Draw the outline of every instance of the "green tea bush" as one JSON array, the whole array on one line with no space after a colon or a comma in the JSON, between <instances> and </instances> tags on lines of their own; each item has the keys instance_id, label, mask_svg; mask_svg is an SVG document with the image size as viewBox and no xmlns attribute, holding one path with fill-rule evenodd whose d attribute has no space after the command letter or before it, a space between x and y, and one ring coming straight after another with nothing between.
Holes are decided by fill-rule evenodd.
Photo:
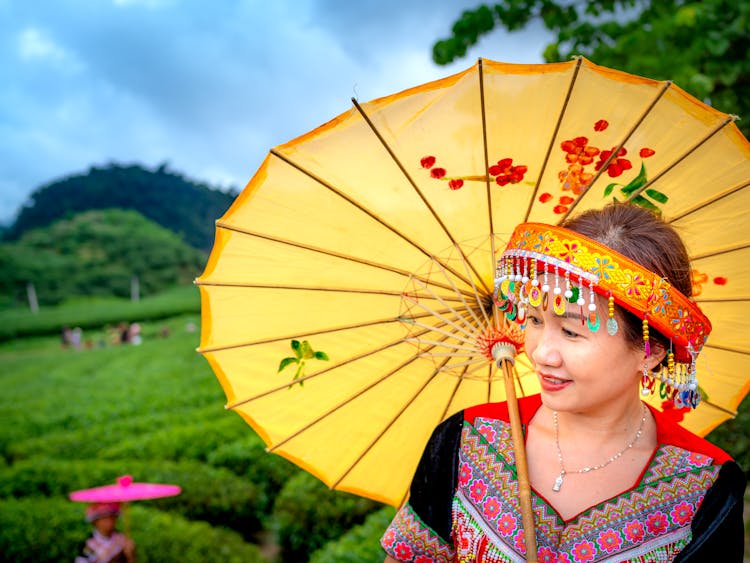
<instances>
[{"instance_id":1,"label":"green tea bush","mask_svg":"<svg viewBox=\"0 0 750 563\"><path fill-rule=\"evenodd\" d=\"M0 560L18 563L57 563L61 561L71 561L80 554L84 542L91 532L91 526L84 521L83 505L56 498L0 499ZM130 537L135 541L138 563L204 563L208 561L224 561L236 563L261 563L265 561L257 547L247 543L236 533L220 528L214 528L204 522L192 522L177 515L138 506L129 506ZM123 528L124 515L118 527Z\"/></svg>"},{"instance_id":2,"label":"green tea bush","mask_svg":"<svg viewBox=\"0 0 750 563\"><path fill-rule=\"evenodd\" d=\"M362 522L366 516L382 505L370 500L342 492L329 490L324 484L308 473L299 473L290 479L284 486L276 500L273 511L277 537L283 561L294 563L307 560L310 554L317 550L331 540L339 537L351 527Z\"/></svg>"},{"instance_id":3,"label":"green tea bush","mask_svg":"<svg viewBox=\"0 0 750 563\"><path fill-rule=\"evenodd\" d=\"M329 542L321 549L315 552L309 559L309 563L363 563L382 562L386 554L380 546L380 539L395 514L395 508L387 506L369 515L362 524L354 527L337 540Z\"/></svg>"},{"instance_id":4,"label":"green tea bush","mask_svg":"<svg viewBox=\"0 0 750 563\"><path fill-rule=\"evenodd\" d=\"M260 520L265 507L259 490L254 484L235 475L226 469L213 467L193 461L173 462L156 460L148 462L131 461L71 460L54 460L47 458L35 458L0 469L0 497L44 496L53 497L63 497L75 490L115 483L117 477L129 472L136 481L176 484L182 488L182 494L172 497L143 501L151 506L178 513L188 519L201 520L231 528L250 538L261 529Z\"/></svg>"},{"instance_id":5,"label":"green tea bush","mask_svg":"<svg viewBox=\"0 0 750 563\"><path fill-rule=\"evenodd\" d=\"M241 439L222 445L210 454L206 462L213 466L226 468L238 475L246 478L258 487L263 498L264 512L270 512L274 501L285 483L294 475L303 471L284 458L267 452L264 443L258 435L248 428L247 435Z\"/></svg>"}]
</instances>

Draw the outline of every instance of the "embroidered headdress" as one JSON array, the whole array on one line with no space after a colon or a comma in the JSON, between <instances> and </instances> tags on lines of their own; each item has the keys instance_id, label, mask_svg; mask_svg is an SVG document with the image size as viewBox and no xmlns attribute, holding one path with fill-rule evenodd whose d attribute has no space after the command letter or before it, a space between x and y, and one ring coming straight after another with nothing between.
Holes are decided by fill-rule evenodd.
<instances>
[{"instance_id":1,"label":"embroidered headdress","mask_svg":"<svg viewBox=\"0 0 750 563\"><path fill-rule=\"evenodd\" d=\"M711 330L711 323L694 302L675 288L664 278L623 255L594 240L568 229L539 223L523 223L515 229L498 263L495 282L496 305L509 319L525 324L527 306L552 307L556 314L562 315L569 311L578 312L591 331L598 331L601 325L595 302L595 293L608 299L607 332L613 336L619 329L613 312L615 302L642 320L645 351L650 354L649 327L656 329L671 341L667 364L658 375L661 380L660 393L680 406L697 406L700 396L697 384L695 361ZM656 382L644 375L644 388L653 393Z\"/></svg>"}]
</instances>

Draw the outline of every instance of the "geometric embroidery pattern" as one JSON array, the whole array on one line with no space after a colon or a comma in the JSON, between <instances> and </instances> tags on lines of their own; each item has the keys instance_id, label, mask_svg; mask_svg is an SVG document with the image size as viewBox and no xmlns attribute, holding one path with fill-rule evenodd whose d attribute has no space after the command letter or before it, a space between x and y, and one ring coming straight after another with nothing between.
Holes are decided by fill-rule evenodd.
<instances>
[{"instance_id":1,"label":"geometric embroidery pattern","mask_svg":"<svg viewBox=\"0 0 750 563\"><path fill-rule=\"evenodd\" d=\"M424 523L407 503L398 512L381 539L381 544L384 550L396 560L411 563L446 563L454 561L454 551L452 547L444 542L435 532Z\"/></svg>"},{"instance_id":2,"label":"geometric embroidery pattern","mask_svg":"<svg viewBox=\"0 0 750 563\"><path fill-rule=\"evenodd\" d=\"M691 541L690 524L707 491L715 482L720 468L709 457L669 445L660 445L638 485L614 498L587 509L570 522L566 522L540 497L532 491L532 506L535 514L539 562L580 563L615 561L669 561ZM473 425L464 421L459 459L458 489L453 502L453 541L458 561L525 562L525 545L518 499L518 489L509 424L496 419L476 418Z\"/></svg>"}]
</instances>

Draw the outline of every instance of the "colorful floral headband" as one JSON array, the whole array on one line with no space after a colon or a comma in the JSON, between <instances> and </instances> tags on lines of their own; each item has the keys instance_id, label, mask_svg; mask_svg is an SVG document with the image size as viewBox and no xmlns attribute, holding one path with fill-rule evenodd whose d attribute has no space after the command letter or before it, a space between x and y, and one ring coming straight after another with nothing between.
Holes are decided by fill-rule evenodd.
<instances>
[{"instance_id":1,"label":"colorful floral headband","mask_svg":"<svg viewBox=\"0 0 750 563\"><path fill-rule=\"evenodd\" d=\"M544 224L524 223L516 228L498 262L495 284L496 305L509 318L523 324L528 306L547 308L551 304L555 313L561 315L576 306L591 331L598 331L601 325L594 298L597 293L608 299L607 331L611 336L619 332L613 304L619 304L642 320L645 351L650 354L649 325L671 340L672 345L668 355L668 365L661 373L661 395L684 405L696 406L700 398L695 371L695 360L711 330L710 321L693 301L673 287L667 280L610 248L571 230ZM644 372L644 387L649 386ZM653 393L655 384L652 379L650 389Z\"/></svg>"}]
</instances>

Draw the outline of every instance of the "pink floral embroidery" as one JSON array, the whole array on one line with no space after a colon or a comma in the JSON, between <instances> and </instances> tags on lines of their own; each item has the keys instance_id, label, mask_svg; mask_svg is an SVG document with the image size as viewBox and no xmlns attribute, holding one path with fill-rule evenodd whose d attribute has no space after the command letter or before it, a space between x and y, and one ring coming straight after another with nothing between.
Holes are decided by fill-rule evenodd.
<instances>
[{"instance_id":1,"label":"pink floral embroidery","mask_svg":"<svg viewBox=\"0 0 750 563\"><path fill-rule=\"evenodd\" d=\"M597 539L597 543L600 549L610 553L619 549L622 544L622 539L619 534L612 529L609 529L600 534L599 538Z\"/></svg>"},{"instance_id":2,"label":"pink floral embroidery","mask_svg":"<svg viewBox=\"0 0 750 563\"><path fill-rule=\"evenodd\" d=\"M382 543L387 547L391 547L393 544L395 540L395 531L393 528L389 528L383 536Z\"/></svg>"},{"instance_id":3,"label":"pink floral embroidery","mask_svg":"<svg viewBox=\"0 0 750 563\"><path fill-rule=\"evenodd\" d=\"M646 528L649 533L654 536L659 535L665 532L667 528L668 524L668 519L666 514L660 512L656 512L648 516L646 522Z\"/></svg>"},{"instance_id":4,"label":"pink floral embroidery","mask_svg":"<svg viewBox=\"0 0 750 563\"><path fill-rule=\"evenodd\" d=\"M538 550L537 556L539 563L557 563L558 559L555 552L550 549L551 548L546 547L542 547L542 548Z\"/></svg>"},{"instance_id":5,"label":"pink floral embroidery","mask_svg":"<svg viewBox=\"0 0 750 563\"><path fill-rule=\"evenodd\" d=\"M689 503L683 501L674 507L670 513L674 522L681 526L685 526L691 522L694 514L694 507Z\"/></svg>"},{"instance_id":6,"label":"pink floral embroidery","mask_svg":"<svg viewBox=\"0 0 750 563\"><path fill-rule=\"evenodd\" d=\"M493 519L499 514L501 509L501 506L496 497L489 497L483 504L484 513L489 519Z\"/></svg>"},{"instance_id":7,"label":"pink floral embroidery","mask_svg":"<svg viewBox=\"0 0 750 563\"><path fill-rule=\"evenodd\" d=\"M637 520L633 520L625 525L624 529L624 533L626 537L630 542L637 543L643 540L645 536L645 531L642 523Z\"/></svg>"},{"instance_id":8,"label":"pink floral embroidery","mask_svg":"<svg viewBox=\"0 0 750 563\"><path fill-rule=\"evenodd\" d=\"M516 529L517 525L517 521L515 517L511 514L506 513L501 516L498 522L498 529L501 534L505 536L511 536Z\"/></svg>"},{"instance_id":9,"label":"pink floral embroidery","mask_svg":"<svg viewBox=\"0 0 750 563\"><path fill-rule=\"evenodd\" d=\"M708 456L695 452L691 452L688 457L688 462L694 465L699 466L704 466L709 464L711 460Z\"/></svg>"},{"instance_id":10,"label":"pink floral embroidery","mask_svg":"<svg viewBox=\"0 0 750 563\"><path fill-rule=\"evenodd\" d=\"M594 558L595 548L594 544L588 541L582 541L574 546L572 552L576 562L583 562L592 561Z\"/></svg>"},{"instance_id":11,"label":"pink floral embroidery","mask_svg":"<svg viewBox=\"0 0 750 563\"><path fill-rule=\"evenodd\" d=\"M399 542L395 547L394 552L398 559L402 561L406 561L410 559L414 555L410 546L403 542Z\"/></svg>"},{"instance_id":12,"label":"pink floral embroidery","mask_svg":"<svg viewBox=\"0 0 750 563\"><path fill-rule=\"evenodd\" d=\"M521 527L516 533L514 538L514 542L516 549L518 549L520 553L524 554L526 553L525 536L524 531Z\"/></svg>"},{"instance_id":13,"label":"pink floral embroidery","mask_svg":"<svg viewBox=\"0 0 750 563\"><path fill-rule=\"evenodd\" d=\"M466 486L470 481L472 477L472 470L470 466L465 462L461 464L459 476L459 486Z\"/></svg>"},{"instance_id":14,"label":"pink floral embroidery","mask_svg":"<svg viewBox=\"0 0 750 563\"><path fill-rule=\"evenodd\" d=\"M472 485L470 489L470 496L473 501L479 504L483 499L487 489L486 484L481 480L476 480Z\"/></svg>"},{"instance_id":15,"label":"pink floral embroidery","mask_svg":"<svg viewBox=\"0 0 750 563\"><path fill-rule=\"evenodd\" d=\"M494 443L496 436L496 431L491 426L483 425L478 428L479 433L490 443Z\"/></svg>"}]
</instances>

